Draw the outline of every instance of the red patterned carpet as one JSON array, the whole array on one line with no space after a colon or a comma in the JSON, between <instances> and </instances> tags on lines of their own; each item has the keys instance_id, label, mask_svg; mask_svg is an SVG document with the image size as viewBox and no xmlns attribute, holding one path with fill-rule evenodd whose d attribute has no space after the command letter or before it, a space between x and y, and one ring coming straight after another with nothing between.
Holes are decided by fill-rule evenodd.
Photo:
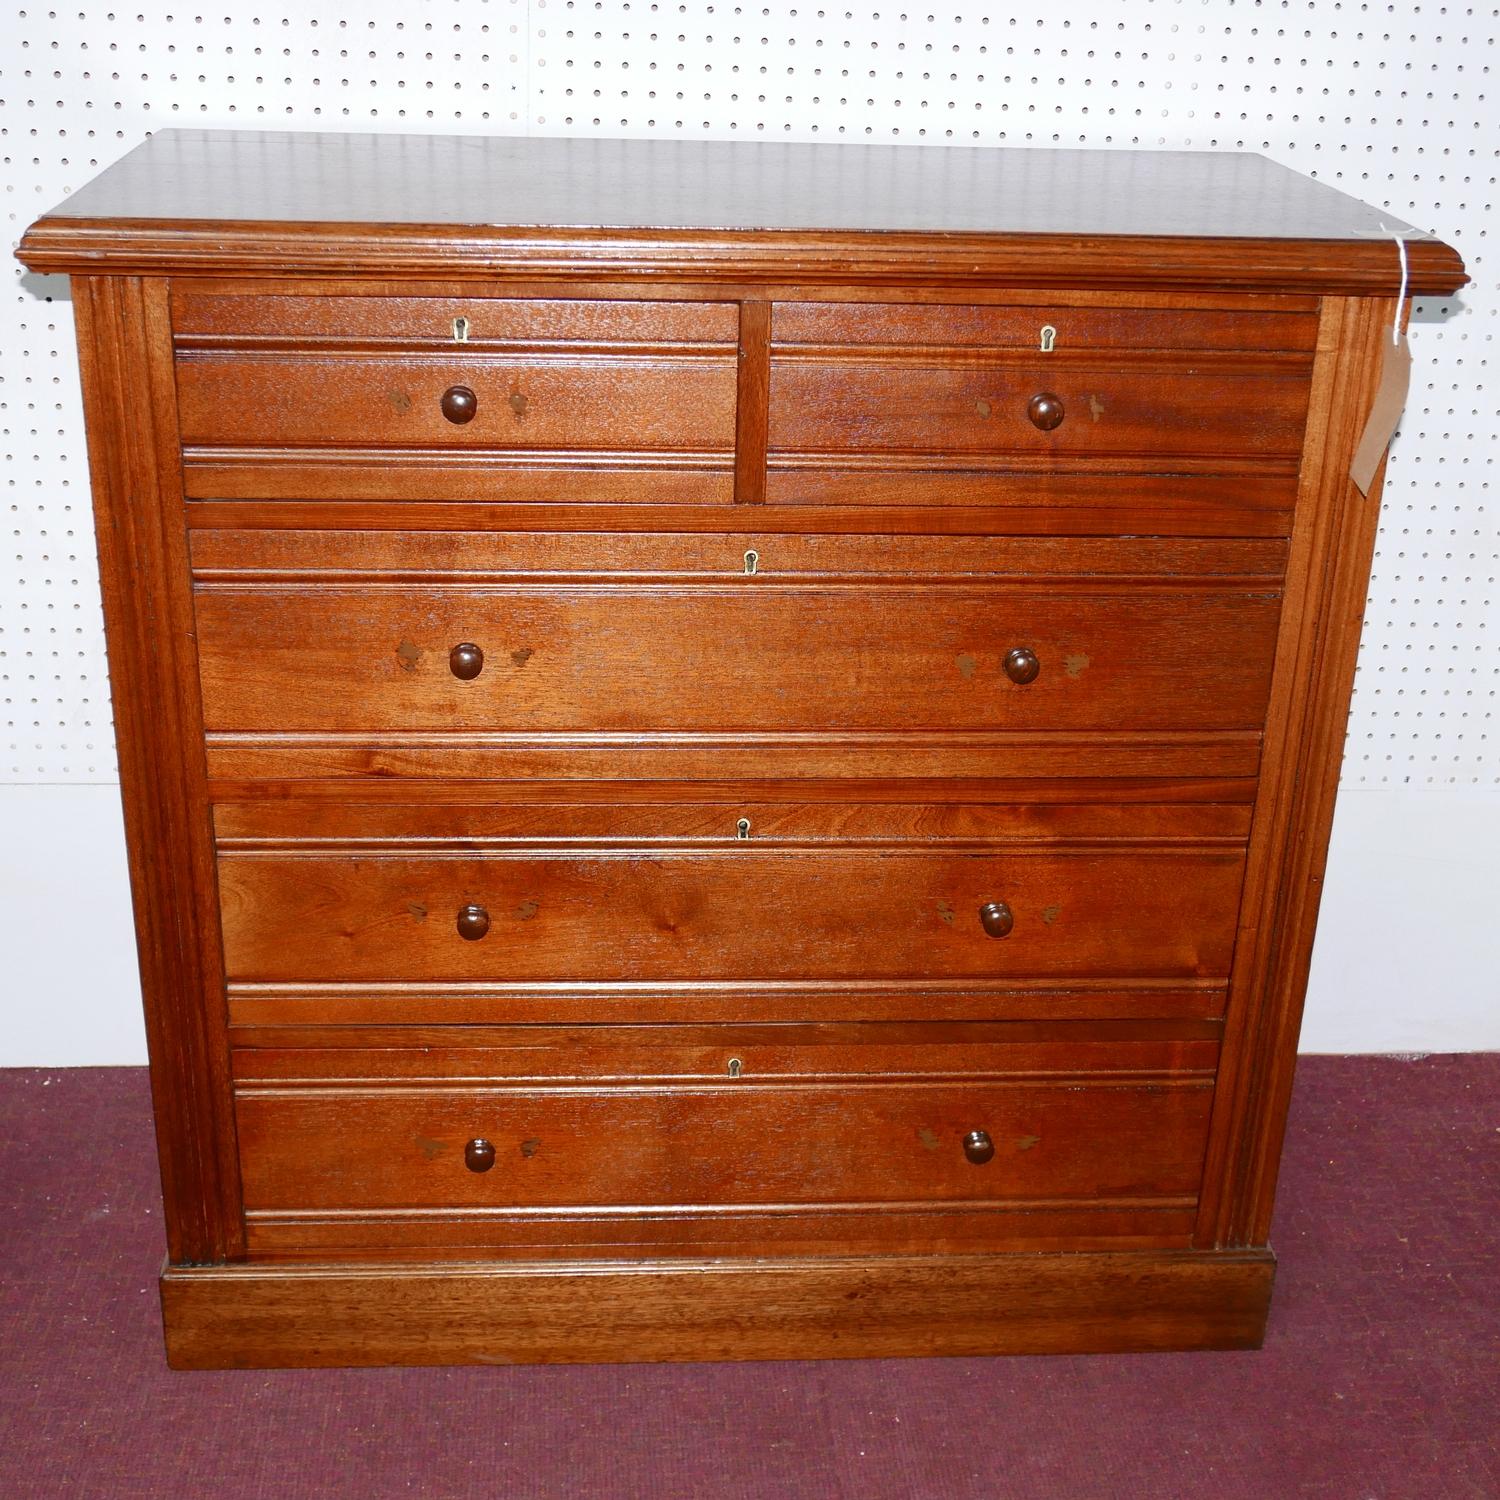
<instances>
[{"instance_id":1,"label":"red patterned carpet","mask_svg":"<svg viewBox=\"0 0 1500 1500\"><path fill-rule=\"evenodd\" d=\"M1215 1500L1496 1500L1500 1481L1500 1054L1409 1061L1305 1058L1299 1075L1274 1241L1282 1260L1266 1349L1256 1354L722 1365L172 1374L162 1363L155 1281L163 1244L144 1071L138 1069L0 1072L0 1496L332 1500L336 1497L648 1497L652 1500L1100 1500L1210 1496Z\"/></svg>"}]
</instances>

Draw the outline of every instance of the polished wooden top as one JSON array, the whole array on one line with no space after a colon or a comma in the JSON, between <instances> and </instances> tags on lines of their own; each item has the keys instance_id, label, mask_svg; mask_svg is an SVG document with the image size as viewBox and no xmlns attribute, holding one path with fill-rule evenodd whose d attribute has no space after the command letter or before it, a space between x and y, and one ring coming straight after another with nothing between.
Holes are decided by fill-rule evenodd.
<instances>
[{"instance_id":1,"label":"polished wooden top","mask_svg":"<svg viewBox=\"0 0 1500 1500\"><path fill-rule=\"evenodd\" d=\"M582 268L723 279L892 279L930 264L936 279L996 277L1010 284L1222 286L1395 291L1399 276L1392 230L1412 236L1412 291L1441 292L1463 283L1462 263L1448 247L1325 185L1251 154L633 140L168 130L159 132L32 227L18 253L34 269L228 269L282 273L334 268L353 274L440 271Z\"/></svg>"}]
</instances>

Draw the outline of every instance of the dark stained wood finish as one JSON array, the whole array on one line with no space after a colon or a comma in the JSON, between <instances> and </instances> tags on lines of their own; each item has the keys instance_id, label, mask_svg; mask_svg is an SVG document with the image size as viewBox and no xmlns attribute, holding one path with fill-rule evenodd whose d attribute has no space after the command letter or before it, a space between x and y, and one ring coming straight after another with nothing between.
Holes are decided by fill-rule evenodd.
<instances>
[{"instance_id":1,"label":"dark stained wood finish","mask_svg":"<svg viewBox=\"0 0 1500 1500\"><path fill-rule=\"evenodd\" d=\"M464 425L473 420L478 411L478 396L469 386L457 385L446 390L439 401L439 407L446 420L456 425Z\"/></svg>"},{"instance_id":2,"label":"dark stained wood finish","mask_svg":"<svg viewBox=\"0 0 1500 1500\"><path fill-rule=\"evenodd\" d=\"M1265 1246L1377 510L1346 478L1395 306L1400 262L1380 212L1248 156L163 132L26 233L19 254L34 269L73 272L170 1259L162 1290L175 1365L764 1357L1254 1346L1264 1325L1273 1262ZM1419 235L1408 242L1412 294L1445 294L1466 279L1451 248Z\"/></svg>"},{"instance_id":3,"label":"dark stained wood finish","mask_svg":"<svg viewBox=\"0 0 1500 1500\"><path fill-rule=\"evenodd\" d=\"M812 730L1249 730L1260 726L1268 686L1280 591L1232 586L1159 588L1106 582L981 588L968 585L806 586L743 573L734 582L691 587L548 585L480 589L433 583L396 586L203 585L195 606L208 730L237 735L334 732L417 735L442 731L627 733L645 742L663 734L726 731L752 736ZM488 666L470 682L455 679L449 657L460 643L479 647ZM1023 681L1004 665L1018 647L1035 654L1040 671Z\"/></svg>"}]
</instances>

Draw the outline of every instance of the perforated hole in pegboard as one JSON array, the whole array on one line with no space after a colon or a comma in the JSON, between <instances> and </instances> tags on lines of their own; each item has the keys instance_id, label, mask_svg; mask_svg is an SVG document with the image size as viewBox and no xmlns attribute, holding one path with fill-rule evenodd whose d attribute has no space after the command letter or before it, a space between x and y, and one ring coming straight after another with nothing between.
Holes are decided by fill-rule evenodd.
<instances>
[{"instance_id":1,"label":"perforated hole in pegboard","mask_svg":"<svg viewBox=\"0 0 1500 1500\"><path fill-rule=\"evenodd\" d=\"M1450 239L1462 249L1476 284L1451 301L1419 303L1414 312L1415 386L1392 457L1346 761L1345 779L1370 784L1500 782L1493 721L1500 670L1487 621L1500 554L1491 496L1500 427L1489 367L1500 308L1487 259L1500 147L1500 108L1490 94L1500 12L1493 6L1220 0L1095 0L1056 12L990 15L962 7L825 8L597 0L462 0L268 8L226 2L219 7L16 8L0 13L0 128L10 235L161 125L872 141L968 145L1122 146L1258 150ZM18 271L0 323L0 432L3 436L6 546L0 584L0 780L112 780L113 763L71 320L65 287Z\"/></svg>"}]
</instances>

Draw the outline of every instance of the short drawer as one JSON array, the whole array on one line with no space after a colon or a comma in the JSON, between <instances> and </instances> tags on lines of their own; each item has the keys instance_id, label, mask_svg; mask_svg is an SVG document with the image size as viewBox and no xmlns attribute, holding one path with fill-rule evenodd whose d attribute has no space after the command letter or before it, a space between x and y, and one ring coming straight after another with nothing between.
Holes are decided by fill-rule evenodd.
<instances>
[{"instance_id":1,"label":"short drawer","mask_svg":"<svg viewBox=\"0 0 1500 1500\"><path fill-rule=\"evenodd\" d=\"M770 338L776 349L922 348L1041 353L1043 344L1064 358L1084 352L1124 350L1311 354L1316 344L1318 313L1313 299L1265 298L1262 306L1237 308L1132 306L1115 299L1029 302L1024 304L780 302L773 307Z\"/></svg>"},{"instance_id":2,"label":"short drawer","mask_svg":"<svg viewBox=\"0 0 1500 1500\"><path fill-rule=\"evenodd\" d=\"M731 492L735 425L738 311L735 304L485 298L236 295L178 286L173 300L178 402L187 494L215 498L495 499L513 501L723 501Z\"/></svg>"},{"instance_id":3,"label":"short drawer","mask_svg":"<svg viewBox=\"0 0 1500 1500\"><path fill-rule=\"evenodd\" d=\"M1152 481L1162 521L1226 499L1174 488L1165 476L1239 477L1245 485L1285 482L1295 474L1307 412L1316 314L1307 309L1203 310L1108 306L973 306L784 304L773 313L769 410L767 495L772 502L871 505L1027 505L1024 475L1056 484L1067 475ZM1100 494L1096 506L1127 505L1127 498ZM1057 495L1073 508L1083 502L1063 485ZM1081 529L1086 521L1058 518L1059 529ZM1046 530L1045 517L1029 518L1027 529ZM1050 494L1041 489L1030 499L1044 509Z\"/></svg>"},{"instance_id":4,"label":"short drawer","mask_svg":"<svg viewBox=\"0 0 1500 1500\"><path fill-rule=\"evenodd\" d=\"M282 448L375 448L623 454L665 450L712 455L733 449L736 373L732 353L692 356L552 353L483 355L455 350L438 354L203 352L178 357L178 396L182 440L191 449L228 445Z\"/></svg>"},{"instance_id":5,"label":"short drawer","mask_svg":"<svg viewBox=\"0 0 1500 1500\"><path fill-rule=\"evenodd\" d=\"M472 352L555 346L659 349L679 345L706 352L737 344L739 307L733 303L505 297L472 294L459 297L326 295L314 293L233 293L181 280L172 286L173 339L179 352L209 349L224 351L282 347L360 349L394 347L407 352L440 350L452 354L459 343Z\"/></svg>"},{"instance_id":6,"label":"short drawer","mask_svg":"<svg viewBox=\"0 0 1500 1500\"><path fill-rule=\"evenodd\" d=\"M293 585L204 583L196 591L196 616L206 727L219 734L624 732L648 742L673 733L723 731L762 737L801 732L1259 730L1267 699L1281 594L1278 583L1095 581L1084 584L983 581L800 583L743 574L679 583Z\"/></svg>"},{"instance_id":7,"label":"short drawer","mask_svg":"<svg viewBox=\"0 0 1500 1500\"><path fill-rule=\"evenodd\" d=\"M881 359L865 348L772 357L769 444L771 467L786 469L817 462L872 465L880 455L908 456L927 469L1020 465L1043 471L1078 461L1105 470L1117 459L1136 469L1188 461L1201 472L1224 465L1293 464L1300 452L1309 396L1307 370L1287 357L1260 355L1208 358L1148 354L1068 357L962 358L931 351L903 352Z\"/></svg>"},{"instance_id":8,"label":"short drawer","mask_svg":"<svg viewBox=\"0 0 1500 1500\"><path fill-rule=\"evenodd\" d=\"M1228 975L1243 868L1243 849L1168 845L968 848L783 846L726 830L718 849L639 843L596 849L471 848L434 842L418 854L395 842L352 850L225 849L218 859L224 950L231 985L516 984L631 986L646 984L766 986L880 980L920 984L961 981L975 991L1041 978L1219 980Z\"/></svg>"},{"instance_id":9,"label":"short drawer","mask_svg":"<svg viewBox=\"0 0 1500 1500\"><path fill-rule=\"evenodd\" d=\"M695 1211L742 1208L976 1205L1114 1209L1190 1205L1199 1188L1213 1077L1205 1068L1153 1069L1122 1047L1120 1057L1069 1058L1064 1046L1015 1058L1003 1047L882 1049L884 1072L830 1048L743 1050L717 1078L652 1069L639 1050L575 1061L535 1049L530 1067L506 1063L507 1077L475 1078L489 1066L473 1051L454 1069L439 1055L363 1054L344 1069L388 1068L384 1076L347 1078L295 1076L296 1054L282 1056L261 1079L254 1054L237 1054L236 1110L246 1209L253 1218L287 1214L437 1211L504 1214L582 1209ZM724 1047L711 1060L725 1066Z\"/></svg>"}]
</instances>

